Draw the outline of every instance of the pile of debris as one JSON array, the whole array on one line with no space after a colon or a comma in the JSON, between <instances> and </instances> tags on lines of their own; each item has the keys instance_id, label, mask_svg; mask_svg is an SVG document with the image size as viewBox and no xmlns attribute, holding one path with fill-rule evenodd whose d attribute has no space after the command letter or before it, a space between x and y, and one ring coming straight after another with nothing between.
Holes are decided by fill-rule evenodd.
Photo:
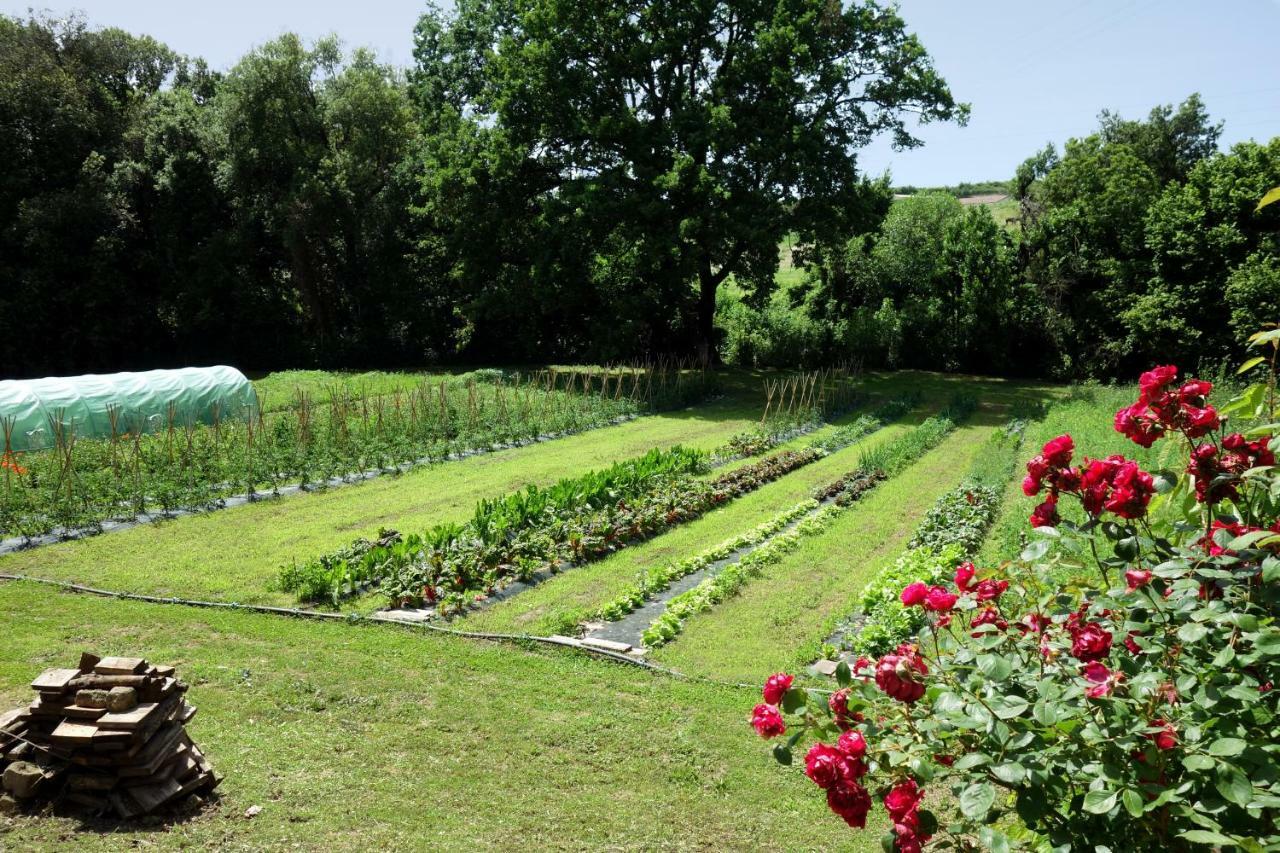
<instances>
[{"instance_id":1,"label":"pile of debris","mask_svg":"<svg viewBox=\"0 0 1280 853\"><path fill-rule=\"evenodd\" d=\"M185 701L187 685L176 678L173 666L153 666L142 658L100 657L85 652L77 669L48 669L30 685L39 695L29 706L0 714L0 767L7 806L13 808L16 802L55 801L97 814L112 809L122 818L133 818L176 803L191 794L210 792L222 781L186 733L185 726L197 710Z\"/></svg>"}]
</instances>

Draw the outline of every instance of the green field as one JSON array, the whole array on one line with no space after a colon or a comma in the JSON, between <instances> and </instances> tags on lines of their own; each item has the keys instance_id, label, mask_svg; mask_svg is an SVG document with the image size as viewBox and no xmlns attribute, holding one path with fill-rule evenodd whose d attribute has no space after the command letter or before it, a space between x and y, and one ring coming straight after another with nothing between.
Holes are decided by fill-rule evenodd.
<instances>
[{"instance_id":1,"label":"green field","mask_svg":"<svg viewBox=\"0 0 1280 853\"><path fill-rule=\"evenodd\" d=\"M218 798L198 813L159 824L78 823L69 817L23 815L0 825L0 848L96 848L125 843L248 848L497 847L512 840L538 848L875 849L878 833L851 833L831 819L798 768L777 767L745 721L759 694L753 686L771 672L805 666L875 572L892 561L934 499L964 477L992 430L1061 396L1059 388L915 372L863 376L864 407L777 449L802 448L885 399L917 393L917 408L857 441L706 514L451 623L449 628L539 636L574 632L649 565L691 556L762 523L855 468L862 454L900 438L963 392L978 399L978 410L952 433L721 604L689 619L682 634L648 656L693 681L531 641L496 643L398 627L106 599L20 581L0 582L0 613L15 629L0 652L0 706L25 701L30 680L44 667L73 662L82 648L176 664L200 710L191 731L225 779ZM0 573L86 584L117 591L217 601L294 606L298 600L274 587L279 568L389 527L409 532L470 516L477 501L677 444L711 450L759 421L762 374L729 372L722 397L696 408L659 414L540 444L424 467L403 475L150 525L0 557ZM1066 410L1073 419L1113 402L1106 393L1076 394ZM350 608L366 613L386 603L376 592L355 599ZM1023 515L1025 502L1010 490L1008 519ZM990 542L1017 540L1010 521ZM1051 415L1037 430L1057 428Z\"/></svg>"}]
</instances>

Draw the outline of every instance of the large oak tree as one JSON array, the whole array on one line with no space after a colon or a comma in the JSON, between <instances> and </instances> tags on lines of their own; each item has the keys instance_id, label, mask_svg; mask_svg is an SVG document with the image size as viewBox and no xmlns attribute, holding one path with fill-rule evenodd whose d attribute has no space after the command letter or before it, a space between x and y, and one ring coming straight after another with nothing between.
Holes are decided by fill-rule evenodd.
<instances>
[{"instance_id":1,"label":"large oak tree","mask_svg":"<svg viewBox=\"0 0 1280 853\"><path fill-rule=\"evenodd\" d=\"M461 0L452 14L430 11L418 24L415 80L420 103L442 104L478 129L491 146L483 159L491 173L516 177L523 198L507 208L511 217L536 215L543 226L570 228L592 240L593 268L614 263L628 267L632 286L668 295L695 286L696 332L701 353L712 355L716 290L730 275L758 297L772 287L781 237L795 231L803 243L847 238L865 207L855 152L881 133L903 148L920 144L908 126L913 116L923 122L966 118L967 107L957 104L924 49L894 9L870 3L811 0ZM562 241L543 229L541 239L552 245ZM478 250L502 252L487 240ZM493 222L475 229L493 235ZM485 215L504 215L499 206Z\"/></svg>"}]
</instances>

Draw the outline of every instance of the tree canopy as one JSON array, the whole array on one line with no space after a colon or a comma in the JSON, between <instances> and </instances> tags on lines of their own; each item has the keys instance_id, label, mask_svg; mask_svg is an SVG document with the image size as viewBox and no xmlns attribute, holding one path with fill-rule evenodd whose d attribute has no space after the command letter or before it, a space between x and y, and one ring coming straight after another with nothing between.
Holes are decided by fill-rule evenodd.
<instances>
[{"instance_id":1,"label":"tree canopy","mask_svg":"<svg viewBox=\"0 0 1280 853\"><path fill-rule=\"evenodd\" d=\"M438 99L481 128L487 172L519 183L517 195L540 222L539 240L559 244L557 233L593 241L592 275L626 292L641 291L658 304L680 304L688 300L688 284L696 281L696 335L704 355L711 351L716 290L730 276L757 294L771 290L778 265L778 242L791 230L808 242L829 240L860 227L867 185L858 173L855 152L880 133L889 134L900 148L918 144L905 120L963 120L967 108L957 104L917 39L894 10L857 2L844 7L823 0L588 3L559 0L464 0L450 16L433 10L419 23L416 81L420 99Z\"/></svg>"}]
</instances>

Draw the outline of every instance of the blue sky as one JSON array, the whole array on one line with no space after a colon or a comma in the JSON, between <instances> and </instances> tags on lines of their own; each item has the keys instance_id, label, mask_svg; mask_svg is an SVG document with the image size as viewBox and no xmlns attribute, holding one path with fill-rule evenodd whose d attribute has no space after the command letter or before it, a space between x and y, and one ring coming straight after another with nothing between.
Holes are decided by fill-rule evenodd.
<instances>
[{"instance_id":1,"label":"blue sky","mask_svg":"<svg viewBox=\"0 0 1280 853\"><path fill-rule=\"evenodd\" d=\"M902 0L901 13L932 54L957 97L973 105L969 127L931 126L921 131L927 145L909 152L895 152L878 143L860 153L862 168L875 174L889 168L896 184L932 185L1009 177L1019 162L1046 142L1089 133L1104 106L1129 117L1143 116L1155 104L1177 102L1193 91L1201 91L1213 116L1226 121L1224 144L1250 138L1264 140L1280 134L1280 0L1080 0L1073 2L1034 0ZM155 36L180 52L203 56L216 67L228 67L249 48L290 29L312 39L333 32L349 46L371 45L385 61L406 66L412 61L412 28L425 4L420 0L368 0L358 3L329 0L78 0L63 6L56 0L42 0L56 15L79 8L94 25L110 25ZM40 0L0 0L0 11L20 15Z\"/></svg>"}]
</instances>

